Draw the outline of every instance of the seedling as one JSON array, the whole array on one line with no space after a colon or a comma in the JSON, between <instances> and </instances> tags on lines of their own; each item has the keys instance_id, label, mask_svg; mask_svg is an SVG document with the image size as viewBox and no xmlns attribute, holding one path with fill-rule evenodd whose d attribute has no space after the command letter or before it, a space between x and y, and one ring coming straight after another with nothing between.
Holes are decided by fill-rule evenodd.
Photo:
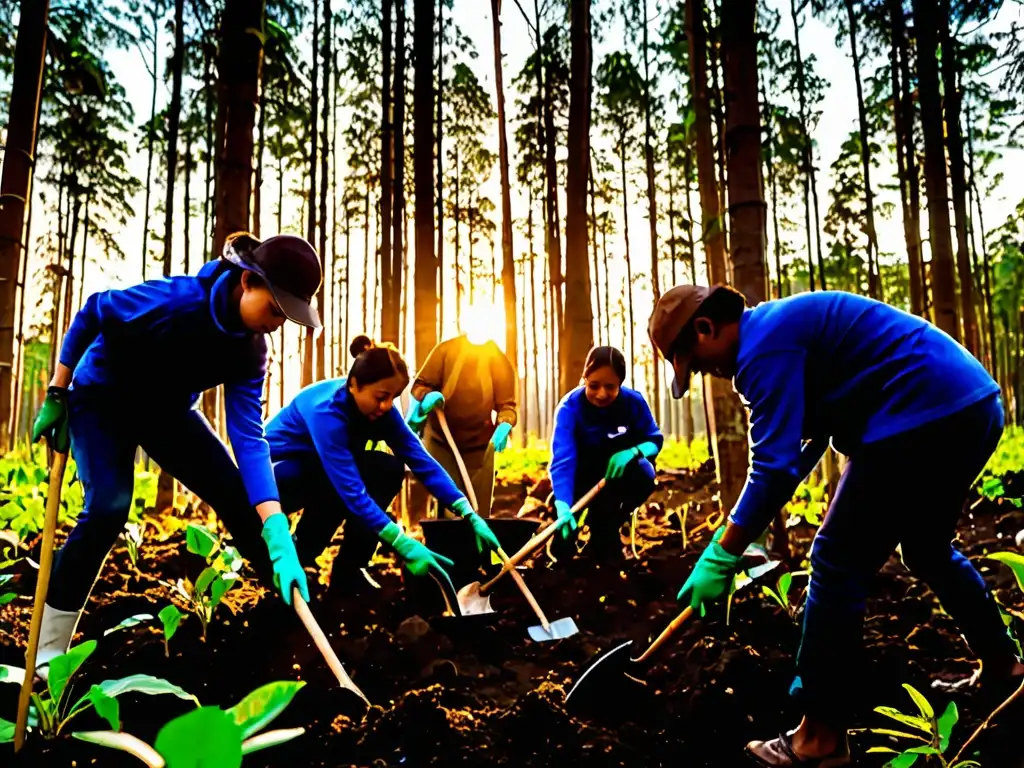
<instances>
[{"instance_id":1,"label":"seedling","mask_svg":"<svg viewBox=\"0 0 1024 768\"><path fill-rule=\"evenodd\" d=\"M200 704L194 696L165 680L148 675L138 674L115 680L108 680L91 686L88 692L72 704L70 680L96 648L97 641L91 640L71 648L66 654L54 658L50 663L46 689L32 693L29 725L38 730L44 738L53 739L59 736L69 722L82 713L92 708L116 730L120 730L119 704L117 697L126 693L169 694ZM22 685L25 669L7 666L0 681ZM14 740L14 725L0 720L0 742Z\"/></svg>"},{"instance_id":2,"label":"seedling","mask_svg":"<svg viewBox=\"0 0 1024 768\"><path fill-rule=\"evenodd\" d=\"M164 607L159 613L158 617L161 621L163 629L164 637L165 657L169 657L169 642L177 630L181 622L186 616L174 605L172 604Z\"/></svg>"},{"instance_id":3,"label":"seedling","mask_svg":"<svg viewBox=\"0 0 1024 768\"><path fill-rule=\"evenodd\" d=\"M909 732L884 728L874 728L869 731L874 734L915 741L914 745L900 751L889 747L875 747L868 749L868 753L890 753L897 755L885 764L886 768L908 768L916 763L920 757L933 758L943 768L968 768L972 766L981 766L979 762L968 760L957 762L955 757L951 762L945 755L950 743L950 735L958 720L958 712L955 702L950 702L941 716L936 718L934 710L924 695L908 684L903 684L918 709L918 715L909 715L891 707L876 707L875 711L912 729L916 732Z\"/></svg>"},{"instance_id":4,"label":"seedling","mask_svg":"<svg viewBox=\"0 0 1024 768\"><path fill-rule=\"evenodd\" d=\"M0 606L5 605L13 601L18 595L14 592L7 592L3 589L6 584L13 579L12 575L6 574L8 575L0 575Z\"/></svg>"},{"instance_id":5,"label":"seedling","mask_svg":"<svg viewBox=\"0 0 1024 768\"><path fill-rule=\"evenodd\" d=\"M202 571L194 584L186 579L179 579L172 587L173 592L183 599L189 611L197 616L201 624L203 641L207 640L207 632L215 609L240 578L238 573L243 561L234 547L224 546L215 534L203 526L196 524L188 524L186 538L188 551L204 558L208 566ZM163 610L161 615L165 631L165 644L177 628L180 618L175 621L170 613L165 614L170 618L165 620Z\"/></svg>"},{"instance_id":6,"label":"seedling","mask_svg":"<svg viewBox=\"0 0 1024 768\"><path fill-rule=\"evenodd\" d=\"M774 590L766 585L762 587L762 593L776 602L784 609L789 617L795 620L799 611L803 594L791 602L790 595L793 576L798 575L807 575L806 571L784 572L778 580Z\"/></svg>"},{"instance_id":7,"label":"seedling","mask_svg":"<svg viewBox=\"0 0 1024 768\"><path fill-rule=\"evenodd\" d=\"M250 693L238 704L225 711L215 706L204 706L171 720L161 728L153 746L128 733L108 731L74 732L72 736L84 741L120 750L138 758L150 768L161 768L187 765L196 768L240 768L244 755L286 742L304 733L304 728L283 729L258 733L282 712L305 683L290 681L278 681L263 686Z\"/></svg>"},{"instance_id":8,"label":"seedling","mask_svg":"<svg viewBox=\"0 0 1024 768\"><path fill-rule=\"evenodd\" d=\"M128 555L133 568L138 572L138 553L143 541L143 535L145 523L141 524L128 522L126 524L122 535L125 542Z\"/></svg>"}]
</instances>

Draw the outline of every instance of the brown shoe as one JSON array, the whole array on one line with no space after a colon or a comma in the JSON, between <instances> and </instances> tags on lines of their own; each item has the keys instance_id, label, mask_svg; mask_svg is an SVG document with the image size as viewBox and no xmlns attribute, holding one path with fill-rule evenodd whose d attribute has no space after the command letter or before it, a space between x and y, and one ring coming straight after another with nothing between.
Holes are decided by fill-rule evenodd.
<instances>
[{"instance_id":1,"label":"brown shoe","mask_svg":"<svg viewBox=\"0 0 1024 768\"><path fill-rule=\"evenodd\" d=\"M791 733L782 733L778 738L767 741L752 741L746 745L745 754L756 764L765 768L838 768L851 764L851 757L848 743L845 739L841 749L832 755L821 758L799 758L792 747Z\"/></svg>"}]
</instances>

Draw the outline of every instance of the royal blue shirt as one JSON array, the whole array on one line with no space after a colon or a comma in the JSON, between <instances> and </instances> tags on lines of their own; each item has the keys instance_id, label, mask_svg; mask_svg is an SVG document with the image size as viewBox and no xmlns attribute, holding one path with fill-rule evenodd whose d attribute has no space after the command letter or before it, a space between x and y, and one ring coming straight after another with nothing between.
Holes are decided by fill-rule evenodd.
<instances>
[{"instance_id":1,"label":"royal blue shirt","mask_svg":"<svg viewBox=\"0 0 1024 768\"><path fill-rule=\"evenodd\" d=\"M101 387L116 389L126 405L141 400L164 410L191 409L205 390L224 384L228 434L251 504L280 500L263 429L261 400L267 365L267 349L265 335L248 331L228 304L233 275L237 278L237 268L215 260L204 265L196 276L181 276L147 281L129 288L103 291L91 295L70 325L60 350L60 362L73 370L72 388Z\"/></svg>"},{"instance_id":2,"label":"royal blue shirt","mask_svg":"<svg viewBox=\"0 0 1024 768\"><path fill-rule=\"evenodd\" d=\"M837 451L851 456L863 445L873 443L947 416L998 392L1000 388L983 366L963 347L928 321L878 301L845 292L819 291L763 303L744 312L739 325L739 348L734 386L749 410L751 459L747 481L730 517L734 523L761 531L820 458L830 440ZM802 439L812 440L801 455Z\"/></svg>"},{"instance_id":3,"label":"royal blue shirt","mask_svg":"<svg viewBox=\"0 0 1024 768\"><path fill-rule=\"evenodd\" d=\"M370 496L356 466L354 454L364 451L368 443L383 441L444 507L449 508L464 496L438 462L426 452L420 441L406 423L398 409L394 408L372 421L360 412L347 387L347 377L319 381L306 387L267 423L267 436L274 461L295 458L306 460L313 458L320 462L346 507L378 534L391 520Z\"/></svg>"},{"instance_id":4,"label":"royal blue shirt","mask_svg":"<svg viewBox=\"0 0 1024 768\"><path fill-rule=\"evenodd\" d=\"M662 433L655 422L649 406L641 393L627 387L621 387L617 398L606 407L595 407L586 397L585 388L581 385L564 396L556 408L551 446L552 456L549 470L555 499L574 504L578 472L584 468L603 477L608 459L615 453L648 442L655 444L660 452L664 441Z\"/></svg>"}]
</instances>

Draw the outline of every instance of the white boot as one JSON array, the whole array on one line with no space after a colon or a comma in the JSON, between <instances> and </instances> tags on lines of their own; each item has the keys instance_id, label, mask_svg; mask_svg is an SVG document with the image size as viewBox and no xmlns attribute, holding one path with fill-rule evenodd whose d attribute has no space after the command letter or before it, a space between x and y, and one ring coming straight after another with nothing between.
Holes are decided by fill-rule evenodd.
<instances>
[{"instance_id":1,"label":"white boot","mask_svg":"<svg viewBox=\"0 0 1024 768\"><path fill-rule=\"evenodd\" d=\"M44 604L43 614L36 660L36 675L45 682L48 678L49 662L56 657L65 654L69 648L83 610L65 611L54 608L48 604Z\"/></svg>"}]
</instances>

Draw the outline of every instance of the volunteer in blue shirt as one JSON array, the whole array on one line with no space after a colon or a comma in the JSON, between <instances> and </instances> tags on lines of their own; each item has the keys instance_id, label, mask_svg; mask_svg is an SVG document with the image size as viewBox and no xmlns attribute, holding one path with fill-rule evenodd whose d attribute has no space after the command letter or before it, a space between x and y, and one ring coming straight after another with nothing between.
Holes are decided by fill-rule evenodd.
<instances>
[{"instance_id":1,"label":"volunteer in blue shirt","mask_svg":"<svg viewBox=\"0 0 1024 768\"><path fill-rule=\"evenodd\" d=\"M218 512L241 551L264 581L275 583L289 606L293 585L308 599L307 586L281 507L263 429L261 399L267 364L266 336L289 319L308 328L321 326L311 302L322 280L321 260L304 239L284 234L261 242L245 232L228 237L221 258L205 264L195 276L176 276L93 294L73 319L62 343L58 365L32 432L34 441L44 436L55 451L71 450L84 491L84 507L63 548L57 553L43 615L37 664L44 678L51 658L66 652L101 565L128 520L133 495L135 454L139 446L160 466ZM194 405L203 391L224 384L228 434L238 465Z\"/></svg>"},{"instance_id":2,"label":"volunteer in blue shirt","mask_svg":"<svg viewBox=\"0 0 1024 768\"><path fill-rule=\"evenodd\" d=\"M581 384L565 396L557 407L552 442L552 457L549 469L556 513L560 522L562 539L569 542L577 525L570 506L604 477L608 484L590 504L586 515L591 537L585 550L602 560L623 553L620 536L621 524L649 497L655 486L655 470L652 462L662 448L663 437L643 396L638 392L622 385L627 373L624 355L615 347L599 346L591 349L585 362ZM567 546L555 544L556 553L567 551Z\"/></svg>"},{"instance_id":3,"label":"volunteer in blue shirt","mask_svg":"<svg viewBox=\"0 0 1024 768\"><path fill-rule=\"evenodd\" d=\"M674 396L680 398L691 372L730 378L749 411L751 463L746 483L724 527L718 530L677 597L697 609L726 595L743 552L759 535L821 457L829 442L849 458L836 492L812 546L810 582L792 692L805 712L800 726L774 739L747 744L747 754L762 766L843 766L851 762L846 730L854 710L866 597L871 579L900 544L904 564L928 584L982 662L983 691L1011 691L1022 679L1024 668L983 577L951 543L966 495L1000 439L1004 418L998 386L981 364L953 339L923 319L865 297L839 292L805 293L747 308L743 296L729 287L676 286L659 299L649 323L650 340L675 369ZM956 435L956 449L950 449L950 435Z\"/></svg>"},{"instance_id":4,"label":"volunteer in blue shirt","mask_svg":"<svg viewBox=\"0 0 1024 768\"><path fill-rule=\"evenodd\" d=\"M402 557L411 573L421 577L429 572L446 579L453 563L402 532L386 511L401 488L406 464L438 502L467 519L476 534L478 547L497 550L501 545L483 518L476 513L438 462L429 455L394 404L410 382L407 364L392 344L376 345L367 336L358 336L349 349L355 359L347 377L327 380L306 387L267 424L267 434L285 512L303 509L295 537L300 560L308 568L329 543L337 528L345 522L342 543L332 569L331 584L361 585L359 570L368 564L380 540L388 545ZM382 441L392 453L378 449Z\"/></svg>"}]
</instances>

